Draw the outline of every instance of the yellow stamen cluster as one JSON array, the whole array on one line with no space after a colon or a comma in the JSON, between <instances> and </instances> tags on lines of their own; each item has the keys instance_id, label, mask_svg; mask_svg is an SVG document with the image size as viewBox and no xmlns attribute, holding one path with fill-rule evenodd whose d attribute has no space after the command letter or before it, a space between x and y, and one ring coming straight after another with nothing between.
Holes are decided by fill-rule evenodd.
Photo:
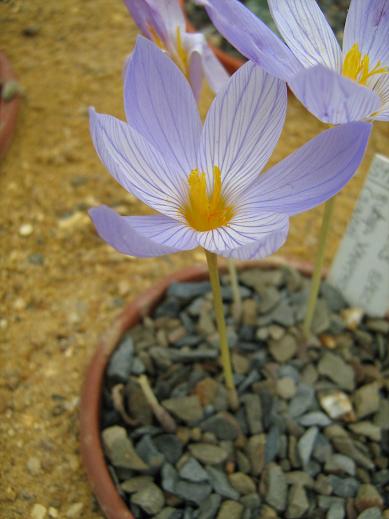
<instances>
[{"instance_id":1,"label":"yellow stamen cluster","mask_svg":"<svg viewBox=\"0 0 389 519\"><path fill-rule=\"evenodd\" d=\"M207 190L206 175L204 172L200 172L196 169L191 172L188 178L189 190L187 203L181 208L181 212L190 226L196 230L201 232L215 229L227 225L235 213L234 208L228 204L222 193L221 173L219 168L216 165L213 170L213 174L214 180L212 193L209 195Z\"/></svg>"},{"instance_id":2,"label":"yellow stamen cluster","mask_svg":"<svg viewBox=\"0 0 389 519\"><path fill-rule=\"evenodd\" d=\"M374 67L370 69L370 62L368 54L362 55L356 42L349 50L346 55L343 62L342 75L348 78L357 81L360 85L365 85L370 77L377 74L388 74L389 72L388 67L382 66L379 60Z\"/></svg>"}]
</instances>

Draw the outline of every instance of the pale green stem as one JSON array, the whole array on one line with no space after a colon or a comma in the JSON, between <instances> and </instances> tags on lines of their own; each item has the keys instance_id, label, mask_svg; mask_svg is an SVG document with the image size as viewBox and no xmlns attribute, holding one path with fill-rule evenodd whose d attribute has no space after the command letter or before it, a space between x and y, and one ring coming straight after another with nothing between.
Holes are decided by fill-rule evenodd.
<instances>
[{"instance_id":1,"label":"pale green stem","mask_svg":"<svg viewBox=\"0 0 389 519\"><path fill-rule=\"evenodd\" d=\"M304 337L309 338L311 327L317 302L325 256L326 246L332 219L335 197L333 197L326 202L320 231L318 249L314 267L314 270L311 282L309 298L303 328Z\"/></svg>"},{"instance_id":2,"label":"pale green stem","mask_svg":"<svg viewBox=\"0 0 389 519\"><path fill-rule=\"evenodd\" d=\"M231 257L227 261L228 265L229 275L233 299L233 316L235 321L239 323L242 311L242 301L240 292L238 279L237 270L235 262Z\"/></svg>"},{"instance_id":3,"label":"pale green stem","mask_svg":"<svg viewBox=\"0 0 389 519\"><path fill-rule=\"evenodd\" d=\"M221 362L224 374L225 383L227 388L230 406L231 408L235 409L239 406L239 402L234 382L230 353L228 343L226 326L224 316L223 304L222 300L218 267L217 264L217 255L206 250L205 253L208 265L210 280L212 289L214 306L217 325L220 339L221 357Z\"/></svg>"}]
</instances>

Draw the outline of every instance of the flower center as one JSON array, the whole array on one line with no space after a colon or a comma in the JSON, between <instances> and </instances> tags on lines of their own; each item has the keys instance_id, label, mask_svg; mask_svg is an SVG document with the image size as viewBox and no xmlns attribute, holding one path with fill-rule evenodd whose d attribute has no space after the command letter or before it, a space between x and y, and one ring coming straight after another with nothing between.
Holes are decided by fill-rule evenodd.
<instances>
[{"instance_id":1,"label":"flower center","mask_svg":"<svg viewBox=\"0 0 389 519\"><path fill-rule=\"evenodd\" d=\"M188 178L189 190L187 203L181 207L180 211L183 215L190 226L198 231L209 231L227 225L235 213L234 208L228 204L222 193L221 174L220 169L214 165L213 174L214 180L212 193L209 195L207 191L206 174L197 170L192 170Z\"/></svg>"},{"instance_id":2,"label":"flower center","mask_svg":"<svg viewBox=\"0 0 389 519\"><path fill-rule=\"evenodd\" d=\"M343 60L342 75L357 82L362 85L366 85L368 79L372 76L378 74L389 74L389 68L381 65L379 60L374 67L370 69L370 62L368 54L362 55L356 42L349 50Z\"/></svg>"}]
</instances>

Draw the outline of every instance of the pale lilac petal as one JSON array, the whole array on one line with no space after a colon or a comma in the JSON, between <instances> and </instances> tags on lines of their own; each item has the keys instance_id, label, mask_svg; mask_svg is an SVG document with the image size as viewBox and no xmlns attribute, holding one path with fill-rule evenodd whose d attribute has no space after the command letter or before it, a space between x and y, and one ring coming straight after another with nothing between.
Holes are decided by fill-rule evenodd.
<instances>
[{"instance_id":1,"label":"pale lilac petal","mask_svg":"<svg viewBox=\"0 0 389 519\"><path fill-rule=\"evenodd\" d=\"M136 47L128 66L126 73L125 86L125 107L128 123L149 141L185 180L190 171L196 166L196 158L201 132L201 121L198 113L197 106L188 82L172 60L153 43L142 37L138 37Z\"/></svg>"},{"instance_id":2,"label":"pale lilac petal","mask_svg":"<svg viewBox=\"0 0 389 519\"><path fill-rule=\"evenodd\" d=\"M125 189L132 193L142 201L159 212L174 217L176 216L182 203L186 199L187 185L174 170L164 159L160 153L139 134L125 123L111 116L97 113L91 108L90 113L90 125L93 142L97 152L101 160L112 175Z\"/></svg>"},{"instance_id":3,"label":"pale lilac petal","mask_svg":"<svg viewBox=\"0 0 389 519\"><path fill-rule=\"evenodd\" d=\"M289 226L287 221L282 230L272 232L266 235L259 240L248 245L237 248L238 249L227 250L220 253L221 256L228 257L238 260L258 260L270 256L280 248L286 241L288 234Z\"/></svg>"},{"instance_id":4,"label":"pale lilac petal","mask_svg":"<svg viewBox=\"0 0 389 519\"><path fill-rule=\"evenodd\" d=\"M169 239L166 244L158 243L143 235L131 225L131 217L124 217L119 215L113 210L106 206L102 206L89 210L89 212L98 233L101 238L118 251L124 254L139 257L154 257L177 252L185 249L187 243L183 242L178 247L169 245ZM157 221L156 226L161 222ZM164 218L158 216L157 219Z\"/></svg>"},{"instance_id":5,"label":"pale lilac petal","mask_svg":"<svg viewBox=\"0 0 389 519\"><path fill-rule=\"evenodd\" d=\"M177 33L177 29L178 27L182 34L186 29L186 24L184 14L181 6L179 0L146 0L154 9L159 11L160 16L164 23L166 29L169 34L170 39L175 40Z\"/></svg>"},{"instance_id":6,"label":"pale lilac petal","mask_svg":"<svg viewBox=\"0 0 389 519\"><path fill-rule=\"evenodd\" d=\"M289 47L300 62L306 67L321 64L340 72L342 63L342 52L334 34L323 13L315 0L268 0L271 13L281 34Z\"/></svg>"},{"instance_id":7,"label":"pale lilac petal","mask_svg":"<svg viewBox=\"0 0 389 519\"><path fill-rule=\"evenodd\" d=\"M202 61L204 73L210 87L216 93L220 91L225 85L229 79L229 75L226 70L215 55L206 42L204 42L202 54Z\"/></svg>"},{"instance_id":8,"label":"pale lilac petal","mask_svg":"<svg viewBox=\"0 0 389 519\"><path fill-rule=\"evenodd\" d=\"M368 54L370 63L374 67L380 60L382 65L389 66L389 0L352 0L346 21L344 33L343 52L346 53L356 42L363 55Z\"/></svg>"},{"instance_id":9,"label":"pale lilac petal","mask_svg":"<svg viewBox=\"0 0 389 519\"><path fill-rule=\"evenodd\" d=\"M360 85L321 65L309 68L298 74L288 84L300 101L305 105L307 109L323 122L335 125L365 119L378 110L381 104L379 97L372 91Z\"/></svg>"},{"instance_id":10,"label":"pale lilac petal","mask_svg":"<svg viewBox=\"0 0 389 519\"><path fill-rule=\"evenodd\" d=\"M376 114L374 114L374 120L389 121L389 75L382 75L375 84L374 88L374 92L380 97L382 104Z\"/></svg>"},{"instance_id":11,"label":"pale lilac petal","mask_svg":"<svg viewBox=\"0 0 389 519\"><path fill-rule=\"evenodd\" d=\"M144 35L152 40L153 36L149 29L153 29L161 39L162 41L166 41L167 37L167 34L164 22L161 16L158 8L155 4L155 2L151 2L147 0L123 0L136 24Z\"/></svg>"},{"instance_id":12,"label":"pale lilac petal","mask_svg":"<svg viewBox=\"0 0 389 519\"><path fill-rule=\"evenodd\" d=\"M207 173L210 187L213 183L213 166L218 166L221 172L223 187L223 193L232 200L256 178L268 160L279 138L285 118L287 100L286 83L268 74L252 62L247 62L232 76L225 86L217 95L207 115L201 139L199 158L199 169Z\"/></svg>"},{"instance_id":13,"label":"pale lilac petal","mask_svg":"<svg viewBox=\"0 0 389 519\"><path fill-rule=\"evenodd\" d=\"M191 53L189 60L189 78L193 94L197 102L199 99L203 82L204 74L202 61L202 57L200 53L196 51Z\"/></svg>"},{"instance_id":14,"label":"pale lilac petal","mask_svg":"<svg viewBox=\"0 0 389 519\"><path fill-rule=\"evenodd\" d=\"M246 193L241 195L241 206L249 205L259 211L274 211L286 214L290 216L307 210L320 204L335 195L350 179L356 171L363 157L371 130L372 125L368 123L356 122L329 129L310 141L259 177L255 184L248 189Z\"/></svg>"},{"instance_id":15,"label":"pale lilac petal","mask_svg":"<svg viewBox=\"0 0 389 519\"><path fill-rule=\"evenodd\" d=\"M287 46L259 19L247 8L237 0L197 0L197 3L206 7L207 12L218 31L243 55L255 62L271 74L282 79L287 80L298 72L301 66L297 59Z\"/></svg>"},{"instance_id":16,"label":"pale lilac petal","mask_svg":"<svg viewBox=\"0 0 389 519\"><path fill-rule=\"evenodd\" d=\"M272 233L284 229L288 221L287 215L273 212L259 211L248 203L243 209L239 208L237 213L227 226L222 227L212 230L198 233L198 241L202 247L214 253L221 254L226 251L235 249L252 244L262 239Z\"/></svg>"}]
</instances>

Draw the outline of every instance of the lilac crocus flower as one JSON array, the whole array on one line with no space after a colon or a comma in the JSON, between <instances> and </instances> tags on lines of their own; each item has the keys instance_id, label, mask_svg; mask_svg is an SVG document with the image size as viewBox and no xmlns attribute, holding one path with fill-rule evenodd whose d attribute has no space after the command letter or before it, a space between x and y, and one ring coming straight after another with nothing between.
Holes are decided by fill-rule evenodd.
<instances>
[{"instance_id":1,"label":"lilac crocus flower","mask_svg":"<svg viewBox=\"0 0 389 519\"><path fill-rule=\"evenodd\" d=\"M124 254L142 257L152 257L200 247L223 256L244 259L260 258L271 254L281 246L287 237L289 216L316 206L338 192L353 175L363 156L371 128L370 123L356 122L327 130L263 174L259 175L269 158L279 138L284 122L287 101L286 84L249 62L240 68L217 95L209 111L203 129L192 92L187 81L173 62L150 41L140 36L126 73L125 88L125 107L127 123L108 115L98 114L92 109L90 113L91 133L97 153L114 178L125 188L158 213L148 216L121 216L107 206L91 209L90 213L100 236L113 247Z\"/></svg>"},{"instance_id":2,"label":"lilac crocus flower","mask_svg":"<svg viewBox=\"0 0 389 519\"><path fill-rule=\"evenodd\" d=\"M352 0L344 29L343 49L341 49L332 30L315 0L268 0L271 13L286 45L259 19L237 0L196 0L200 4L205 5L208 13L217 28L241 53L261 66L268 72L288 82L295 94L309 111L325 123L336 124L365 119L389 121L389 0Z\"/></svg>"},{"instance_id":3,"label":"lilac crocus flower","mask_svg":"<svg viewBox=\"0 0 389 519\"><path fill-rule=\"evenodd\" d=\"M187 32L184 15L178 0L124 0L127 8L144 36L156 43L162 50L166 51L179 67L189 81L196 99L199 95L204 75L212 89L215 93L223 86L229 77L226 71L209 47L203 34Z\"/></svg>"}]
</instances>

